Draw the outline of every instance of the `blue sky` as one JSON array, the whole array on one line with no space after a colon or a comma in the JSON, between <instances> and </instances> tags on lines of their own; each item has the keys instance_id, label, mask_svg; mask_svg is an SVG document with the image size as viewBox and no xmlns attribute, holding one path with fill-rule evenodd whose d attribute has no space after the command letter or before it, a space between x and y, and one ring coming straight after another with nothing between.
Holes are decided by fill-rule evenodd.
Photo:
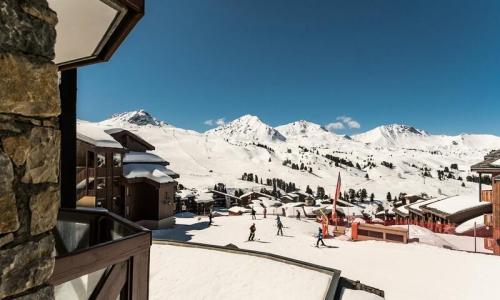
<instances>
[{"instance_id":1,"label":"blue sky","mask_svg":"<svg viewBox=\"0 0 500 300\"><path fill-rule=\"evenodd\" d=\"M218 120L231 120L245 114L254 114L270 125L278 125L302 119L324 125L329 124L338 132L350 134L368 130L381 124L404 123L435 133L458 134L463 132L500 134L500 1L450 0L428 1L374 1L212 0L146 0L146 15L108 63L86 67L79 69L78 118L95 121L105 119L114 113L144 108L160 119L181 127L204 131Z\"/></svg>"}]
</instances>

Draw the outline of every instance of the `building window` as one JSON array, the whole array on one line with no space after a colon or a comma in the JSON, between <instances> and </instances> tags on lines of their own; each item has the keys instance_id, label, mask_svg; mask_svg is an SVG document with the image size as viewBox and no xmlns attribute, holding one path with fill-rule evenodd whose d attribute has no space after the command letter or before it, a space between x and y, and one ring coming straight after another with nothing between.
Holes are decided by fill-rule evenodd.
<instances>
[{"instance_id":1,"label":"building window","mask_svg":"<svg viewBox=\"0 0 500 300\"><path fill-rule=\"evenodd\" d=\"M105 188L105 179L103 178L98 178L96 182L97 190L104 190Z\"/></svg>"},{"instance_id":2,"label":"building window","mask_svg":"<svg viewBox=\"0 0 500 300\"><path fill-rule=\"evenodd\" d=\"M113 167L121 167L122 165L122 157L121 153L113 153Z\"/></svg>"},{"instance_id":3,"label":"building window","mask_svg":"<svg viewBox=\"0 0 500 300\"><path fill-rule=\"evenodd\" d=\"M98 169L100 167L105 167L106 161L105 154L103 153L98 153L97 156L97 165Z\"/></svg>"}]
</instances>

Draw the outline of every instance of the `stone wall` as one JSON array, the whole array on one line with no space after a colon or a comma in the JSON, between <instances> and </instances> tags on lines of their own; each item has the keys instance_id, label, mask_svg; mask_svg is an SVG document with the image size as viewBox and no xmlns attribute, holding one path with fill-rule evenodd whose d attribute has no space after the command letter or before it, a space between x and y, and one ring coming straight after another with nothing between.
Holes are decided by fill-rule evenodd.
<instances>
[{"instance_id":1,"label":"stone wall","mask_svg":"<svg viewBox=\"0 0 500 300\"><path fill-rule=\"evenodd\" d=\"M46 284L51 275L54 265L54 239L50 230L55 226L60 199L59 186L59 170L60 132L58 126L58 118L60 111L57 68L52 62L54 54L56 14L48 8L46 0L0 0L0 299L53 299L53 287Z\"/></svg>"}]
</instances>

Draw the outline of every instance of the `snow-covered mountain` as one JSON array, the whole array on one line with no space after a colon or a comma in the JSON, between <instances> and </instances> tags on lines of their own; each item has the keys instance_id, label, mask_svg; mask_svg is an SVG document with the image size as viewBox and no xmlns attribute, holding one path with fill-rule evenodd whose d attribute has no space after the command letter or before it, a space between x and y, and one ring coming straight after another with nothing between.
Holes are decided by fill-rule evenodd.
<instances>
[{"instance_id":1,"label":"snow-covered mountain","mask_svg":"<svg viewBox=\"0 0 500 300\"><path fill-rule=\"evenodd\" d=\"M303 120L299 120L288 124L275 127L276 131L277 130L286 137L287 141L296 143L300 143L307 144L313 146L326 146L339 141L341 137L329 131L324 127L318 124L317 124Z\"/></svg>"},{"instance_id":2,"label":"snow-covered mountain","mask_svg":"<svg viewBox=\"0 0 500 300\"><path fill-rule=\"evenodd\" d=\"M500 138L492 135L474 135L464 134L456 136L433 135L406 125L383 126L349 138L329 132L316 123L299 121L274 128L262 122L258 117L246 115L217 128L201 133L176 127L156 119L143 110L133 112L119 114L97 124L104 129L119 127L130 130L155 146L155 153L170 162L173 170L180 174L179 182L188 187L203 189L220 182L225 183L228 188L262 188L262 184L240 180L243 173L253 173L265 182L267 178L280 178L303 189L308 185L315 190L317 186L323 186L328 193L334 191L338 173L342 173L342 190L364 188L378 198L385 198L387 191L396 196L399 192L418 194L424 192L432 196L477 193L477 184L464 180L470 173L470 165L482 160L483 156L493 149L500 149ZM438 172L454 164L459 168L451 170L450 178L438 179ZM423 177L423 169L430 170L431 177ZM292 169L292 165L304 165L304 170Z\"/></svg>"},{"instance_id":3,"label":"snow-covered mountain","mask_svg":"<svg viewBox=\"0 0 500 300\"><path fill-rule=\"evenodd\" d=\"M329 133L323 126L310 122L303 120L298 121L276 127L278 131L288 138L288 137L305 136L303 137L311 136L315 136L319 134Z\"/></svg>"},{"instance_id":4,"label":"snow-covered mountain","mask_svg":"<svg viewBox=\"0 0 500 300\"><path fill-rule=\"evenodd\" d=\"M402 141L414 139L419 139L423 137L427 137L430 135L423 130L417 129L411 126L396 124L392 124L390 125L385 125L377 127L364 133L358 134L353 136L354 139L365 143L368 143L380 146L398 146Z\"/></svg>"},{"instance_id":5,"label":"snow-covered mountain","mask_svg":"<svg viewBox=\"0 0 500 300\"><path fill-rule=\"evenodd\" d=\"M483 151L498 147L500 141L500 137L491 135L471 134L462 134L457 136L437 135L432 135L423 130L418 129L405 125L393 124L380 126L361 134L354 135L353 139L373 146L380 147L416 149L428 151L453 152L456 153L467 153L470 151Z\"/></svg>"},{"instance_id":6,"label":"snow-covered mountain","mask_svg":"<svg viewBox=\"0 0 500 300\"><path fill-rule=\"evenodd\" d=\"M158 120L146 111L143 109L139 109L141 110L134 111L115 114L110 117L112 118L99 122L103 125L114 126L119 127L126 126L131 124L141 126L149 125L153 126L157 126L168 125L167 123Z\"/></svg>"},{"instance_id":7,"label":"snow-covered mountain","mask_svg":"<svg viewBox=\"0 0 500 300\"><path fill-rule=\"evenodd\" d=\"M208 135L214 135L223 137L233 141L269 142L280 141L284 142L286 139L280 132L264 123L256 116L249 115L245 115L226 124L210 130L205 133Z\"/></svg>"}]
</instances>

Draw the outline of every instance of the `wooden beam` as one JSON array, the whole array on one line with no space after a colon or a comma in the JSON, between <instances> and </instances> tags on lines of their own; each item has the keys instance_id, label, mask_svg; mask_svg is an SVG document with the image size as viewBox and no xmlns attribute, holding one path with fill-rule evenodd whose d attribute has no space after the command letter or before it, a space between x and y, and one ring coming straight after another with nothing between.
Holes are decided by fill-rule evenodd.
<instances>
[{"instance_id":1,"label":"wooden beam","mask_svg":"<svg viewBox=\"0 0 500 300\"><path fill-rule=\"evenodd\" d=\"M74 279L101 269L123 261L127 260L132 256L145 252L149 252L150 242L150 234L145 232L123 240L106 243L80 251L56 258L56 262L52 276L50 280L50 284L57 285Z\"/></svg>"},{"instance_id":2,"label":"wooden beam","mask_svg":"<svg viewBox=\"0 0 500 300\"><path fill-rule=\"evenodd\" d=\"M124 287L127 280L128 262L129 261L125 261L114 265L106 276L103 277L100 283L93 292L89 299L90 300L99 300L116 299L120 294L123 287Z\"/></svg>"},{"instance_id":3,"label":"wooden beam","mask_svg":"<svg viewBox=\"0 0 500 300\"><path fill-rule=\"evenodd\" d=\"M61 105L61 114L59 118L61 134L60 171L61 197L61 207L66 208L76 208L76 113L77 91L77 69L69 69L61 72L61 82L59 87L60 91Z\"/></svg>"}]
</instances>

